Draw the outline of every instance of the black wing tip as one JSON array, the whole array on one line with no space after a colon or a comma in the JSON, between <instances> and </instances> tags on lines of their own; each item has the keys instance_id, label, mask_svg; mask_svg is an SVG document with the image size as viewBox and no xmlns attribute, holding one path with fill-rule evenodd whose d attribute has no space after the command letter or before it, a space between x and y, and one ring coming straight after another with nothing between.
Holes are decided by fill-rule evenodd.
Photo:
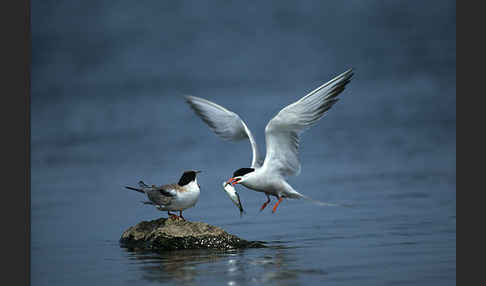
<instances>
[{"instance_id":1,"label":"black wing tip","mask_svg":"<svg viewBox=\"0 0 486 286\"><path fill-rule=\"evenodd\" d=\"M184 96L184 98L185 102L191 106L192 108L194 104L192 97L193 96Z\"/></svg>"},{"instance_id":2,"label":"black wing tip","mask_svg":"<svg viewBox=\"0 0 486 286\"><path fill-rule=\"evenodd\" d=\"M335 82L335 85L331 90L326 98L329 99L334 98L338 95L344 90L348 83L350 83L353 76L354 75L353 68L351 68L346 71L337 77L337 82Z\"/></svg>"},{"instance_id":3,"label":"black wing tip","mask_svg":"<svg viewBox=\"0 0 486 286\"><path fill-rule=\"evenodd\" d=\"M338 81L338 85L345 85L350 82L352 77L353 77L354 73L354 68L350 67L352 68L350 68L336 77L335 80Z\"/></svg>"},{"instance_id":4,"label":"black wing tip","mask_svg":"<svg viewBox=\"0 0 486 286\"><path fill-rule=\"evenodd\" d=\"M347 74L351 75L355 73L354 72L355 68L353 67L351 67L347 69L343 74Z\"/></svg>"},{"instance_id":5,"label":"black wing tip","mask_svg":"<svg viewBox=\"0 0 486 286\"><path fill-rule=\"evenodd\" d=\"M185 95L184 98L184 100L190 107L192 109L197 113L201 112L198 107L197 104L199 98L191 95Z\"/></svg>"},{"instance_id":6,"label":"black wing tip","mask_svg":"<svg viewBox=\"0 0 486 286\"><path fill-rule=\"evenodd\" d=\"M349 68L349 69L342 73L339 77L344 79L343 81L347 83L349 82L354 75L354 68Z\"/></svg>"},{"instance_id":7,"label":"black wing tip","mask_svg":"<svg viewBox=\"0 0 486 286\"><path fill-rule=\"evenodd\" d=\"M200 117L205 117L205 116L201 108L199 107L194 99L196 97L190 96L186 96L185 99L186 102L193 111ZM204 118L203 119L204 121Z\"/></svg>"}]
</instances>

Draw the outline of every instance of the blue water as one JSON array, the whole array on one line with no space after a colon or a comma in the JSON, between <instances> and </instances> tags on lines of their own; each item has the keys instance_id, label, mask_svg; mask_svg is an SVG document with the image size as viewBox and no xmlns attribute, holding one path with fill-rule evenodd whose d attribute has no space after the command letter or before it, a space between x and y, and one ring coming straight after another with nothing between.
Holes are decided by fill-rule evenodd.
<instances>
[{"instance_id":1,"label":"blue water","mask_svg":"<svg viewBox=\"0 0 486 286\"><path fill-rule=\"evenodd\" d=\"M268 207L262 214L257 211L266 198L263 194L238 187L247 214L240 218L238 210L221 189L221 182L229 178L233 171L251 163L249 142L233 143L220 140L193 113L178 94L148 89L135 94L114 92L109 97L79 96L36 104L32 109L32 244L31 255L32 285L383 285L456 285L456 128L454 96L443 97L443 90L432 82L423 82L424 88L409 90L407 82L392 88L380 81L366 82L356 80L344 91L342 98L318 124L303 134L300 151L303 173L288 180L299 192L321 201L352 204L348 207L322 207L306 201L284 200L274 215ZM150 185L176 182L185 169L200 169L201 195L197 206L184 212L185 219L210 223L242 238L267 242L270 248L223 251L194 250L159 253L132 252L120 247L118 241L123 231L142 220L156 219L167 214L141 203L145 198L138 193L123 189L124 185L134 185L141 179ZM254 87L238 86L237 91L228 87L201 89L192 94L213 100L239 113L253 132L264 154L264 125L279 109L297 99L313 88L291 90L275 87L265 90Z\"/></svg>"}]
</instances>

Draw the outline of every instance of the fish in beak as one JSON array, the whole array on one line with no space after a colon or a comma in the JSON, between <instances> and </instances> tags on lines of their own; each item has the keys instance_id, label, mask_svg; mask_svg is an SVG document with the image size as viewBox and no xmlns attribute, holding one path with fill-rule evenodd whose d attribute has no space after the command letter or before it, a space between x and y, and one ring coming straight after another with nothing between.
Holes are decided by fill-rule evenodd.
<instances>
[{"instance_id":1,"label":"fish in beak","mask_svg":"<svg viewBox=\"0 0 486 286\"><path fill-rule=\"evenodd\" d=\"M240 212L240 218L245 212L242 205L239 194L238 194L233 186L228 182L223 182L223 188L224 190L232 201L238 208Z\"/></svg>"},{"instance_id":2,"label":"fish in beak","mask_svg":"<svg viewBox=\"0 0 486 286\"><path fill-rule=\"evenodd\" d=\"M233 186L237 184L238 184L238 182L242 179L240 178L233 178L235 177L231 178L226 182L226 186L227 184L231 184Z\"/></svg>"}]
</instances>

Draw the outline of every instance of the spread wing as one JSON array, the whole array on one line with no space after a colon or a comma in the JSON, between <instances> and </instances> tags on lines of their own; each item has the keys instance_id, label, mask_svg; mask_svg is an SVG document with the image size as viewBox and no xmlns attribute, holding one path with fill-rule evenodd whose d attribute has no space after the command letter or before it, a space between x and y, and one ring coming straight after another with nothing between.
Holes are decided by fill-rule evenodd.
<instances>
[{"instance_id":1,"label":"spread wing","mask_svg":"<svg viewBox=\"0 0 486 286\"><path fill-rule=\"evenodd\" d=\"M208 125L210 129L223 139L227 140L236 141L245 139L249 139L252 149L253 156L251 165L253 168L261 166L261 161L259 155L258 148L251 132L246 125L237 114L219 105L208 100L192 96L186 96L186 101L199 117Z\"/></svg>"},{"instance_id":2,"label":"spread wing","mask_svg":"<svg viewBox=\"0 0 486 286\"><path fill-rule=\"evenodd\" d=\"M299 100L285 107L274 117L270 120L265 129L265 135L267 152L263 166L269 168L270 171L277 172L283 176L296 175L300 174L301 165L298 157L299 135L317 121L339 100L337 97L344 89L347 83L349 83L353 74L351 69L320 86Z\"/></svg>"}]
</instances>

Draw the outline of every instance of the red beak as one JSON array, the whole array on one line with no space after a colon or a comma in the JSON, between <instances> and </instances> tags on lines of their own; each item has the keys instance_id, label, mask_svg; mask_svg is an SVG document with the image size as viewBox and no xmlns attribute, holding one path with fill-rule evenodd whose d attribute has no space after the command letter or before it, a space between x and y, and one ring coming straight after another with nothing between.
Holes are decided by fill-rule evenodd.
<instances>
[{"instance_id":1,"label":"red beak","mask_svg":"<svg viewBox=\"0 0 486 286\"><path fill-rule=\"evenodd\" d=\"M230 184L234 186L234 185L238 183L239 179L234 178L230 178L227 182L227 184Z\"/></svg>"}]
</instances>

